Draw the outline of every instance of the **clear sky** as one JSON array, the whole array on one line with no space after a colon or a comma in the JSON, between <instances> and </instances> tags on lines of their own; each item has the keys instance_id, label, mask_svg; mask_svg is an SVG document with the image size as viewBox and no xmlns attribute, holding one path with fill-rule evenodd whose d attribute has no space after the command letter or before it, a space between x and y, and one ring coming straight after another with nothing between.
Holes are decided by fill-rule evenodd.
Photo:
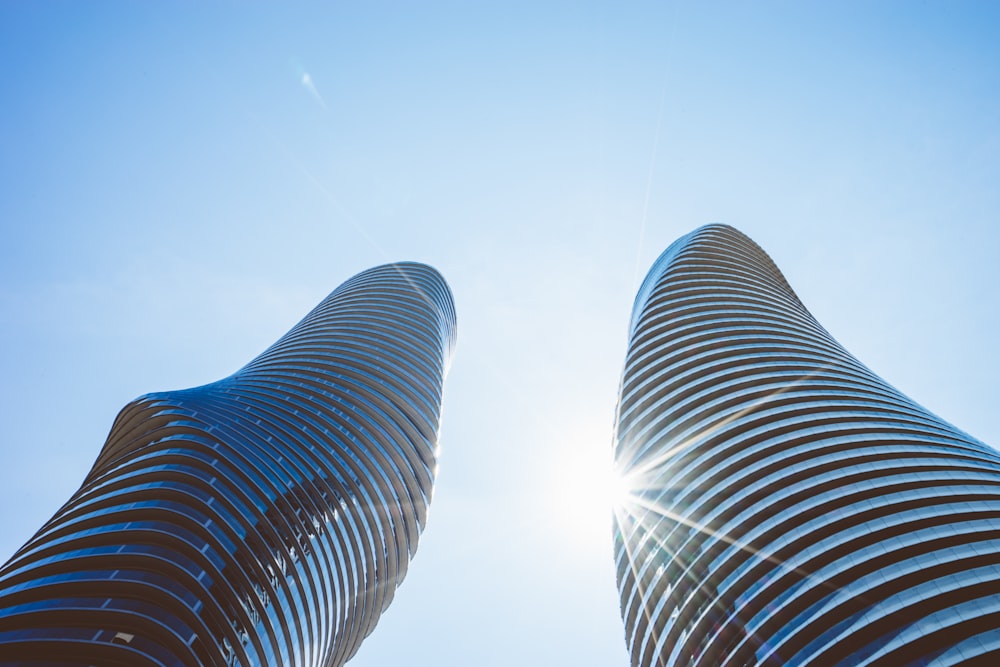
<instances>
[{"instance_id":1,"label":"clear sky","mask_svg":"<svg viewBox=\"0 0 1000 667\"><path fill-rule=\"evenodd\" d=\"M0 2L0 561L14 552L75 490L95 458L118 410L141 393L194 386L226 376L254 357L346 278L372 265L405 258L439 268L455 291L459 345L446 385L440 473L429 523L407 580L350 667L556 665L626 667L611 562L609 514L596 490L609 460L614 409L633 293L653 260L673 239L708 221L727 222L747 233L770 253L813 314L855 355L914 399L990 444L1000 445L998 245L1000 206L1000 5L992 2L427 2L268 3Z\"/></svg>"}]
</instances>

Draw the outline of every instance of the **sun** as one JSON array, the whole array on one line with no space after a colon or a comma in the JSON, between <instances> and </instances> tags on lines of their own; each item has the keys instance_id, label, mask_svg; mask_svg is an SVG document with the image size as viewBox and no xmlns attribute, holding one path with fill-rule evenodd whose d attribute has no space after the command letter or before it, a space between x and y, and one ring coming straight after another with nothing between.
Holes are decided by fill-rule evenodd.
<instances>
[{"instance_id":1,"label":"sun","mask_svg":"<svg viewBox=\"0 0 1000 667\"><path fill-rule=\"evenodd\" d=\"M575 447L561 447L557 458L548 467L546 501L548 512L559 533L565 537L581 544L606 545L610 543L610 528L613 514L627 510L632 491L626 477L615 470L609 444L577 442Z\"/></svg>"}]
</instances>

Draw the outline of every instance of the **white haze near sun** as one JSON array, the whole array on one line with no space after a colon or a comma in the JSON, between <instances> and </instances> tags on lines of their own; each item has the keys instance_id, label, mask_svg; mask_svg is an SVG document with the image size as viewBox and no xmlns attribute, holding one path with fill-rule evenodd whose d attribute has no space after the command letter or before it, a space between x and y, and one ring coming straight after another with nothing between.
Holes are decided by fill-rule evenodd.
<instances>
[{"instance_id":1,"label":"white haze near sun","mask_svg":"<svg viewBox=\"0 0 1000 667\"><path fill-rule=\"evenodd\" d=\"M938 414L991 444L1000 443L996 404L1000 190L1000 7L976 2L699 3L605 2L170 4L121 2L0 3L0 421L0 551L6 559L71 495L90 468L118 410L141 393L200 385L231 373L268 346L341 282L366 267L405 258L440 268L455 293L459 344L445 388L439 476L427 529L397 597L350 666L628 666L615 588L606 489L615 406L634 291L653 260L673 239L709 221L732 223L763 245L821 324L874 371Z\"/></svg>"}]
</instances>

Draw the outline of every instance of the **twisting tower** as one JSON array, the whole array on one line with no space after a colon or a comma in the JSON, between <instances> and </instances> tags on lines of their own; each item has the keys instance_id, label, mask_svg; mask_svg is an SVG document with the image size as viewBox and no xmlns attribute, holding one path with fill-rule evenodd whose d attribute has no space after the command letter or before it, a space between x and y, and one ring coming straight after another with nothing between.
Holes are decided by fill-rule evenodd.
<instances>
[{"instance_id":1,"label":"twisting tower","mask_svg":"<svg viewBox=\"0 0 1000 667\"><path fill-rule=\"evenodd\" d=\"M709 225L680 238L657 260L639 291L634 308L618 410L616 461L632 488L631 502L616 511L615 554L626 640L636 666L851 665L1000 664L1000 457L997 452L915 404L850 356L810 315L767 255L747 237L729 226Z\"/></svg>"},{"instance_id":2,"label":"twisting tower","mask_svg":"<svg viewBox=\"0 0 1000 667\"><path fill-rule=\"evenodd\" d=\"M455 317L451 293L438 272L421 264L401 263L374 268L348 280L270 348L232 376L199 388L145 395L122 409L90 474L65 506L0 570L0 663L107 665L254 665L337 666L352 656L390 602L417 545L432 491L443 379L454 339Z\"/></svg>"}]
</instances>

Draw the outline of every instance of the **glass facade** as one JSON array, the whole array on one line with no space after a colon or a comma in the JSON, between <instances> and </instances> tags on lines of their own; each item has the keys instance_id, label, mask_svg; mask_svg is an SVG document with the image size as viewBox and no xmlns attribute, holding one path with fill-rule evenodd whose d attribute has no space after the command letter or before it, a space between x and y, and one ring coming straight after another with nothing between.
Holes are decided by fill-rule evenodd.
<instances>
[{"instance_id":1,"label":"glass facade","mask_svg":"<svg viewBox=\"0 0 1000 667\"><path fill-rule=\"evenodd\" d=\"M1000 454L921 407L879 378L841 347L806 310L771 259L750 239L729 226L709 224L679 239L657 260L640 289L634 308L618 407L615 458L630 494L615 512L615 557L626 640L634 666L861 665L1000 664Z\"/></svg>"},{"instance_id":2,"label":"glass facade","mask_svg":"<svg viewBox=\"0 0 1000 667\"><path fill-rule=\"evenodd\" d=\"M275 344L232 376L198 388L145 395L122 409L95 464L79 490L0 571L0 663L107 665L343 665L373 628L405 574L427 514L435 472L442 385L455 336L454 304L448 287L434 268L403 262L370 269L344 283Z\"/></svg>"}]
</instances>

